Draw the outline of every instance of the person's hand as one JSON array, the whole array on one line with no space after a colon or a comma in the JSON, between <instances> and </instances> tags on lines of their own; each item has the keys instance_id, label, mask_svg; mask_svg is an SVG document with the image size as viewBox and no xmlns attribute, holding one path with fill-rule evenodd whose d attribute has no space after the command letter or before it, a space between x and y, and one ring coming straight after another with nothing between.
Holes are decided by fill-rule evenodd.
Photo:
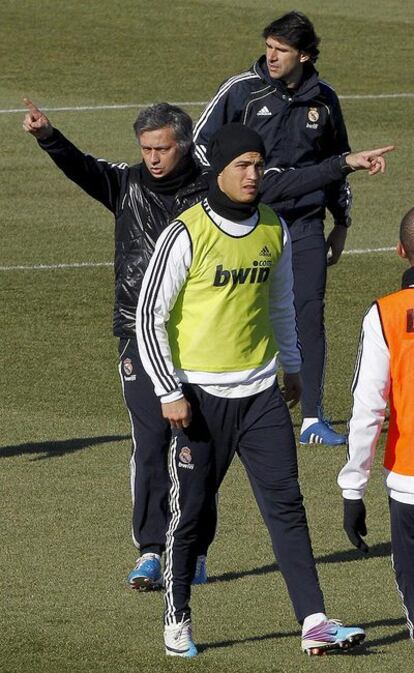
<instances>
[{"instance_id":1,"label":"person's hand","mask_svg":"<svg viewBox=\"0 0 414 673\"><path fill-rule=\"evenodd\" d=\"M28 110L25 115L23 122L23 129L34 136L38 140L43 140L51 136L53 132L53 127L44 113L39 110L29 98L24 98L23 100Z\"/></svg>"},{"instance_id":2,"label":"person's hand","mask_svg":"<svg viewBox=\"0 0 414 673\"><path fill-rule=\"evenodd\" d=\"M281 391L286 402L289 408L293 408L300 400L302 393L303 389L303 385L302 380L300 373L284 373L283 378L283 387Z\"/></svg>"},{"instance_id":3,"label":"person's hand","mask_svg":"<svg viewBox=\"0 0 414 673\"><path fill-rule=\"evenodd\" d=\"M169 420L171 427L179 429L186 428L190 425L192 417L191 404L183 397L178 400L168 403L161 403L162 414L165 419Z\"/></svg>"},{"instance_id":4,"label":"person's hand","mask_svg":"<svg viewBox=\"0 0 414 673\"><path fill-rule=\"evenodd\" d=\"M339 224L334 226L327 238L326 243L327 264L330 266L338 262L344 249L348 230L347 226L339 225Z\"/></svg>"},{"instance_id":5,"label":"person's hand","mask_svg":"<svg viewBox=\"0 0 414 673\"><path fill-rule=\"evenodd\" d=\"M390 145L384 147L371 150L362 151L346 155L345 160L346 164L355 171L358 170L368 170L369 175L374 175L378 173L384 173L386 163L383 155L395 149L395 146Z\"/></svg>"},{"instance_id":6,"label":"person's hand","mask_svg":"<svg viewBox=\"0 0 414 673\"><path fill-rule=\"evenodd\" d=\"M344 498L344 508L343 527L351 543L363 553L367 553L370 549L361 537L367 535L366 518L366 509L362 499L353 500Z\"/></svg>"}]
</instances>

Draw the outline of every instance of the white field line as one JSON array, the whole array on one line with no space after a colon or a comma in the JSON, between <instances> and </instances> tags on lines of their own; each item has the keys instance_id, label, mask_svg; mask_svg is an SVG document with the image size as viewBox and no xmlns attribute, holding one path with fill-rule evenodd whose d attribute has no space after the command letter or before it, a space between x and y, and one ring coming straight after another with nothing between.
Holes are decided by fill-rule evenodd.
<instances>
[{"instance_id":1,"label":"white field line","mask_svg":"<svg viewBox=\"0 0 414 673\"><path fill-rule=\"evenodd\" d=\"M0 266L0 271L29 270L49 270L68 269L85 268L108 267L112 266L112 262L84 262L80 263L73 263L50 265L43 264L33 265ZM95 106L54 107L43 107L44 112L57 111L73 111L116 110L120 109L141 108L147 107L150 103L144 104L119 104ZM343 95L338 97L344 99L367 99L410 98L414 97L414 93L396 93L392 94ZM343 254L362 254L393 251L393 247L365 249L346 250ZM200 106L206 105L208 101L188 101L186 102L175 102L171 104L183 107ZM25 112L27 108L17 108L13 109L0 109L0 114L17 113Z\"/></svg>"},{"instance_id":2,"label":"white field line","mask_svg":"<svg viewBox=\"0 0 414 673\"><path fill-rule=\"evenodd\" d=\"M52 270L73 269L86 268L109 267L113 267L113 262L80 262L78 263L47 264L27 265L0 266L0 272L13 271L25 271ZM356 249L346 250L342 253L345 255L355 255L385 252L390 252L395 250L395 246L391 247L372 248L364 249Z\"/></svg>"},{"instance_id":3,"label":"white field line","mask_svg":"<svg viewBox=\"0 0 414 673\"><path fill-rule=\"evenodd\" d=\"M366 249L358 249L344 250L342 254L347 255L353 255L364 254L384 252L388 252L395 251L396 247L397 246L393 246L389 247L370 248Z\"/></svg>"},{"instance_id":4,"label":"white field line","mask_svg":"<svg viewBox=\"0 0 414 673\"><path fill-rule=\"evenodd\" d=\"M113 266L113 262L82 262L76 263L49 264L24 265L4 266L0 266L0 271L17 271L21 270L25 271L50 270L75 269L84 268L111 267Z\"/></svg>"},{"instance_id":5,"label":"white field line","mask_svg":"<svg viewBox=\"0 0 414 673\"><path fill-rule=\"evenodd\" d=\"M41 107L41 110L45 112L54 112L67 111L71 112L105 110L114 110L131 109L129 108L137 109L146 108L153 103L146 103L144 104L113 104L90 106L79 106L57 107ZM202 102L192 101L185 102L173 102L169 104L182 107L202 106L206 105L207 101ZM1 114L26 112L28 108L16 108L14 109L0 109Z\"/></svg>"},{"instance_id":6,"label":"white field line","mask_svg":"<svg viewBox=\"0 0 414 673\"><path fill-rule=\"evenodd\" d=\"M151 105L151 103L139 104L111 104L91 106L78 106L56 107L42 107L41 109L46 112L58 112L62 111L73 112L105 110L140 109ZM388 99L414 98L414 92L402 92L398 93L362 94L338 95L341 100L365 100ZM208 101L181 101L179 102L173 102L170 104L182 107L195 107L207 105ZM25 108L6 108L0 110L0 114L20 113L28 111Z\"/></svg>"}]
</instances>

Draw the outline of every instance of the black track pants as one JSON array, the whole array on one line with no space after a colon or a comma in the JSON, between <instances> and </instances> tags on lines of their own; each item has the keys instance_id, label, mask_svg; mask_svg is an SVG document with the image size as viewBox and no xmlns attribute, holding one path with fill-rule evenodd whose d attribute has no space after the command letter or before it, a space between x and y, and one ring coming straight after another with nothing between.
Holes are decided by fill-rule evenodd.
<instances>
[{"instance_id":1,"label":"black track pants","mask_svg":"<svg viewBox=\"0 0 414 673\"><path fill-rule=\"evenodd\" d=\"M326 273L327 267L324 237L322 233L292 243L292 262L294 278L294 294L297 317L298 334L302 349L303 363L301 371L304 387L301 402L303 417L320 417L322 405L326 350L326 343L324 321L324 300L326 285Z\"/></svg>"},{"instance_id":2,"label":"black track pants","mask_svg":"<svg viewBox=\"0 0 414 673\"><path fill-rule=\"evenodd\" d=\"M391 532L393 563L397 588L401 598L411 639L414 639L414 505L400 502L389 498L391 522Z\"/></svg>"},{"instance_id":3,"label":"black track pants","mask_svg":"<svg viewBox=\"0 0 414 673\"><path fill-rule=\"evenodd\" d=\"M131 492L133 505L132 530L134 544L142 553L151 552L161 554L165 548L165 540L168 512L168 494L170 486L167 463L168 454L171 438L170 424L162 417L160 402L155 395L152 382L144 370L139 356L135 339L121 339L119 346L120 355L119 370L125 403L130 417L132 437L132 451L130 463ZM205 535L200 539L199 554L205 554L214 537L216 522L216 507L214 497L210 502L208 517L204 530Z\"/></svg>"},{"instance_id":4,"label":"black track pants","mask_svg":"<svg viewBox=\"0 0 414 673\"><path fill-rule=\"evenodd\" d=\"M226 399L209 395L197 386L186 385L183 392L192 405L193 419L189 429L173 432L169 461L171 481L170 502L171 515L167 535L166 566L165 622L171 624L189 616L190 583L194 572L199 535L203 532L203 522L208 519L208 504L218 489L236 451L245 467L264 520L269 531L275 555L286 583L298 621L302 622L307 615L325 611L315 566L303 504L298 482L296 448L290 416L277 385L261 393L241 399ZM243 510L240 514L240 534L243 534Z\"/></svg>"}]
</instances>

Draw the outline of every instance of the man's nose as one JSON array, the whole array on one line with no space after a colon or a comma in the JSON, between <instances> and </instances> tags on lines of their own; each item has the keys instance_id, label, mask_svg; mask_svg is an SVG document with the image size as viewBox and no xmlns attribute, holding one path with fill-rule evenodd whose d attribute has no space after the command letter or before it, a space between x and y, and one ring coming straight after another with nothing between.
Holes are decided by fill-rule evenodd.
<instances>
[{"instance_id":1,"label":"man's nose","mask_svg":"<svg viewBox=\"0 0 414 673\"><path fill-rule=\"evenodd\" d=\"M255 181L258 179L258 170L256 166L252 165L247 168L247 175L248 179Z\"/></svg>"},{"instance_id":2,"label":"man's nose","mask_svg":"<svg viewBox=\"0 0 414 673\"><path fill-rule=\"evenodd\" d=\"M150 160L151 164L154 164L159 163L159 153L157 150L153 149L150 154Z\"/></svg>"}]
</instances>

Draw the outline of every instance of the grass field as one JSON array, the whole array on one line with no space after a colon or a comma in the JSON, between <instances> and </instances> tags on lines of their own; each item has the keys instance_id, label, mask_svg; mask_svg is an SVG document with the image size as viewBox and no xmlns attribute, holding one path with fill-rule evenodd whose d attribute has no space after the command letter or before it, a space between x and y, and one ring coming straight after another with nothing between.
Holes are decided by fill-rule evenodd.
<instances>
[{"instance_id":1,"label":"grass field","mask_svg":"<svg viewBox=\"0 0 414 673\"><path fill-rule=\"evenodd\" d=\"M221 490L220 529L209 559L210 583L193 591L194 631L203 653L195 662L166 661L161 644L162 595L139 595L126 589L125 579L135 555L130 539L129 426L118 383L116 342L111 335L113 280L111 266L38 269L34 266L112 261L113 225L111 216L66 180L21 129L23 95L29 95L42 107L71 109L48 112L53 123L84 150L114 160L137 161L132 126L137 109L105 106L140 105L160 100L182 102L195 118L223 78L248 66L262 51L260 32L266 22L293 6L284 1L275 6L263 0L203 0L171 2L50 0L2 1L0 11L0 128L2 144L0 288L1 292L1 412L0 473L2 511L1 542L0 673L118 673L176 671L191 667L203 673L255 671L286 673L319 669L328 672L412 671L412 650L391 571L387 505L378 458L367 497L370 555L363 559L351 548L341 528L341 496L334 480L346 456L343 449L300 447L300 477L329 614L367 627L367 643L354 653L309 660L299 651L299 629L239 461L235 461ZM402 0L374 0L320 3L304 0L296 7L309 14L322 37L319 71L340 93L353 148L396 143L385 177L354 176L354 224L347 243L348 253L329 273L326 314L330 344L325 403L338 429L343 430L350 411L350 385L362 313L376 295L398 288L404 266L392 252L366 252L394 245L400 216L412 205L414 104L412 35L414 8Z\"/></svg>"}]
</instances>

